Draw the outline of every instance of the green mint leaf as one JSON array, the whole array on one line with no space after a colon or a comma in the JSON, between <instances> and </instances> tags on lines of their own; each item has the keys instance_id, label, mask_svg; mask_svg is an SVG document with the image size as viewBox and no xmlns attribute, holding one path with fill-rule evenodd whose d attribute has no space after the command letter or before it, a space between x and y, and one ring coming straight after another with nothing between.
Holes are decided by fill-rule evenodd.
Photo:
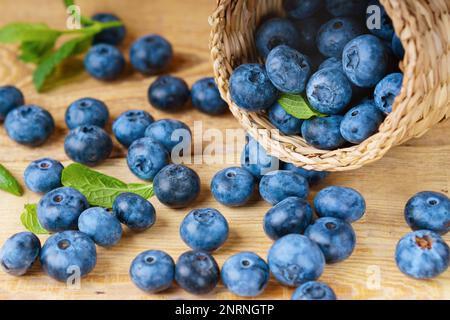
<instances>
[{"instance_id":1,"label":"green mint leaf","mask_svg":"<svg viewBox=\"0 0 450 320\"><path fill-rule=\"evenodd\" d=\"M278 102L287 113L296 118L305 120L311 118L315 116L320 117L327 116L311 108L309 105L301 95L286 94L282 94L278 101Z\"/></svg>"},{"instance_id":2,"label":"green mint leaf","mask_svg":"<svg viewBox=\"0 0 450 320\"><path fill-rule=\"evenodd\" d=\"M135 193L147 199L153 195L153 186L150 184L143 184L137 183L127 184L116 178L98 172L78 163L74 163L64 168L62 175L62 184L67 187L71 187L76 189L84 195L92 206L99 206L107 208L111 208L116 197L122 193L127 192Z\"/></svg>"},{"instance_id":3,"label":"green mint leaf","mask_svg":"<svg viewBox=\"0 0 450 320\"><path fill-rule=\"evenodd\" d=\"M19 59L25 62L38 63L40 62L50 54L51 54L56 40L56 37L47 41L35 41L23 42L20 47L21 54L19 55Z\"/></svg>"},{"instance_id":4,"label":"green mint leaf","mask_svg":"<svg viewBox=\"0 0 450 320\"><path fill-rule=\"evenodd\" d=\"M19 43L33 41L37 41L41 42L46 41L51 38L56 38L60 36L63 32L57 30L51 29L46 25L41 23L12 23L5 26L0 29L0 43Z\"/></svg>"},{"instance_id":5,"label":"green mint leaf","mask_svg":"<svg viewBox=\"0 0 450 320\"><path fill-rule=\"evenodd\" d=\"M0 189L10 193L17 196L22 196L23 192L22 188L14 177L4 166L0 164Z\"/></svg>"},{"instance_id":6,"label":"green mint leaf","mask_svg":"<svg viewBox=\"0 0 450 320\"><path fill-rule=\"evenodd\" d=\"M67 7L72 6L70 5L75 5L75 4L74 0L63 0L64 5Z\"/></svg>"},{"instance_id":7,"label":"green mint leaf","mask_svg":"<svg viewBox=\"0 0 450 320\"><path fill-rule=\"evenodd\" d=\"M35 204L27 204L23 207L26 209L22 212L20 219L24 227L29 231L35 234L50 234L47 230L43 228L39 222L37 215L37 205Z\"/></svg>"}]
</instances>

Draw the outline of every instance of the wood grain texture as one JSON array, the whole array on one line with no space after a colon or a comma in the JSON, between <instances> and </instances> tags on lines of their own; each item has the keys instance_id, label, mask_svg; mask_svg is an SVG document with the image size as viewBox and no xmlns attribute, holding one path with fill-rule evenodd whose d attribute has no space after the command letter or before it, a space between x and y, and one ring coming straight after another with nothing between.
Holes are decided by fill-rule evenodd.
<instances>
[{"instance_id":1,"label":"wood grain texture","mask_svg":"<svg viewBox=\"0 0 450 320\"><path fill-rule=\"evenodd\" d=\"M310 200L320 188L330 184L354 187L366 197L368 208L365 217L354 225L357 235L357 247L351 258L341 263L327 266L321 279L332 286L340 299L450 299L450 271L431 281L416 281L405 276L397 268L394 261L395 246L400 237L409 231L403 217L403 208L408 198L418 191L431 190L450 193L450 122L440 124L420 139L412 141L391 151L383 160L353 172L332 174L323 184L313 189ZM214 255L221 265L229 255L242 251L253 251L265 258L271 243L262 230L262 219L269 205L255 198L246 208L230 209L217 204L210 194L209 185L211 176L226 165L220 164L191 165L200 174L203 188L200 198L191 208L176 210L166 208L153 199L158 215L156 226L146 232L137 234L126 231L121 243L112 249L98 249L98 263L94 271L81 281L81 290L72 290L44 275L37 264L27 276L16 278L0 272L0 299L164 299L195 298L176 287L158 295L147 295L136 288L129 279L128 270L131 260L140 252L150 249L164 249L175 258L188 249L178 236L178 227L184 215L192 208L210 206L219 209L229 220L231 233L229 241ZM97 82L83 73L43 94L37 94L31 83L32 67L17 62L15 48L0 46L0 84L16 84L25 92L26 102L41 105L49 110L56 119L58 128L50 140L44 146L34 149L19 146L7 138L3 126L0 127L0 162L9 168L23 183L22 174L29 161L46 156L54 157L66 164L70 164L63 150L63 140L67 131L63 122L66 106L78 97L91 96L104 100L110 108L112 119L129 108L145 108L156 118L176 117L192 126L195 121L203 121L203 128L215 128L223 131L227 128L240 128L231 115L209 117L189 108L175 115L165 114L149 106L146 96L147 88L154 78L146 78L130 71L121 79L112 83ZM135 0L79 1L83 13L88 15L101 11L117 13L125 21L128 31L126 43L122 46L124 53L135 38L148 33L159 33L171 40L175 50L175 62L169 71L184 78L190 85L200 77L212 75L208 49L209 28L207 18L214 8L214 0L186 0L182 1L154 0L145 2ZM62 28L65 24L65 11L60 1L31 0L27 1L0 0L0 25L14 21L45 21L53 26ZM25 203L38 202L39 196L28 191L20 198L1 192L0 197L0 243L13 234L23 230L19 217ZM130 182L138 181L127 168L124 158L126 151L117 146L112 158L96 169ZM293 290L279 285L272 279L265 293L259 298L276 299L288 299ZM220 285L212 294L199 298L212 299L237 299ZM374 280L379 279L379 287Z\"/></svg>"}]
</instances>

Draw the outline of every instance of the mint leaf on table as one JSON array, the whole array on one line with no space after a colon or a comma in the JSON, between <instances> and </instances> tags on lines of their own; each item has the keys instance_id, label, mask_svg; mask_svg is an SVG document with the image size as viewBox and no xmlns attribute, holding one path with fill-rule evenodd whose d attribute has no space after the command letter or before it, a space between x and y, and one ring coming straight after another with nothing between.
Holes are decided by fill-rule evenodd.
<instances>
[{"instance_id":1,"label":"mint leaf on table","mask_svg":"<svg viewBox=\"0 0 450 320\"><path fill-rule=\"evenodd\" d=\"M35 204L25 204L25 209L22 213L20 218L23 225L27 230L35 234L50 234L47 230L43 228L39 222L37 215L37 205Z\"/></svg>"},{"instance_id":2,"label":"mint leaf on table","mask_svg":"<svg viewBox=\"0 0 450 320\"><path fill-rule=\"evenodd\" d=\"M45 42L52 38L56 38L60 36L63 32L58 30L50 29L46 24L40 23L10 23L0 29L0 43L18 43L28 42L32 41Z\"/></svg>"},{"instance_id":3,"label":"mint leaf on table","mask_svg":"<svg viewBox=\"0 0 450 320\"><path fill-rule=\"evenodd\" d=\"M23 192L22 188L14 177L4 166L0 164L0 189L10 193L17 196L22 196Z\"/></svg>"},{"instance_id":4,"label":"mint leaf on table","mask_svg":"<svg viewBox=\"0 0 450 320\"><path fill-rule=\"evenodd\" d=\"M51 53L53 48L55 44L56 38L45 41L31 41L23 42L20 47L20 52L19 59L25 62L29 62L38 64L40 62L47 56Z\"/></svg>"},{"instance_id":5,"label":"mint leaf on table","mask_svg":"<svg viewBox=\"0 0 450 320\"><path fill-rule=\"evenodd\" d=\"M122 193L129 192L137 194L147 199L153 196L153 188L152 184L148 184L134 183L128 184L120 180L91 169L79 163L73 163L65 168L62 173L62 184L67 187L71 187L76 189L84 195L92 206L99 206L107 208L111 208L116 197Z\"/></svg>"},{"instance_id":6,"label":"mint leaf on table","mask_svg":"<svg viewBox=\"0 0 450 320\"><path fill-rule=\"evenodd\" d=\"M286 94L282 94L278 101L278 102L287 113L296 118L306 120L311 118L315 116L320 117L327 116L319 112L310 107L304 98L300 95Z\"/></svg>"}]
</instances>

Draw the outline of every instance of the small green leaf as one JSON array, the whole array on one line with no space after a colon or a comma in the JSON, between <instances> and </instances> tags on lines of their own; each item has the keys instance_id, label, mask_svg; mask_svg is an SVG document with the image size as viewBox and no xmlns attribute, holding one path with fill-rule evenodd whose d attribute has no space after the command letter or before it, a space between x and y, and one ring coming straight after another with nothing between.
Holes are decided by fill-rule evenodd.
<instances>
[{"instance_id":1,"label":"small green leaf","mask_svg":"<svg viewBox=\"0 0 450 320\"><path fill-rule=\"evenodd\" d=\"M14 177L4 166L0 164L0 189L10 193L17 196L22 196L23 192L22 188Z\"/></svg>"},{"instance_id":2,"label":"small green leaf","mask_svg":"<svg viewBox=\"0 0 450 320\"><path fill-rule=\"evenodd\" d=\"M76 189L82 193L87 199L90 204L94 206L99 206L107 208L111 208L116 197L122 193L127 192L135 193L147 199L153 196L153 188L152 184L145 184L135 183L127 184L116 178L98 172L78 163L74 163L64 168L62 175L62 184L67 187L71 187Z\"/></svg>"},{"instance_id":3,"label":"small green leaf","mask_svg":"<svg viewBox=\"0 0 450 320\"><path fill-rule=\"evenodd\" d=\"M50 234L47 230L43 228L39 222L37 215L37 205L35 204L26 204L24 207L25 209L21 215L20 219L24 227L29 231L34 233L35 234Z\"/></svg>"},{"instance_id":4,"label":"small green leaf","mask_svg":"<svg viewBox=\"0 0 450 320\"><path fill-rule=\"evenodd\" d=\"M60 36L63 32L57 30L51 29L45 24L41 23L12 23L5 26L0 29L0 43L19 43L32 41L45 42L52 38L56 38Z\"/></svg>"},{"instance_id":5,"label":"small green leaf","mask_svg":"<svg viewBox=\"0 0 450 320\"><path fill-rule=\"evenodd\" d=\"M76 5L75 4L74 0L63 0L65 6L68 7L72 5Z\"/></svg>"},{"instance_id":6,"label":"small green leaf","mask_svg":"<svg viewBox=\"0 0 450 320\"><path fill-rule=\"evenodd\" d=\"M301 95L284 94L279 98L278 102L286 112L296 118L305 120L315 116L320 117L327 116L311 108L305 100Z\"/></svg>"},{"instance_id":7,"label":"small green leaf","mask_svg":"<svg viewBox=\"0 0 450 320\"><path fill-rule=\"evenodd\" d=\"M33 41L23 42L20 47L21 53L18 58L25 62L38 63L40 62L51 53L53 48L55 44L56 38L54 38L47 41Z\"/></svg>"}]
</instances>

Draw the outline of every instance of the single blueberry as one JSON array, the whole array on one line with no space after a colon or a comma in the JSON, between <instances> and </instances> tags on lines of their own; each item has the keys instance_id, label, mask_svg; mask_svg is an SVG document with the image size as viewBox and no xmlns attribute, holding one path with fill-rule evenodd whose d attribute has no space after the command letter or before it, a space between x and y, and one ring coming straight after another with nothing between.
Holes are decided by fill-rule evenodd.
<instances>
[{"instance_id":1,"label":"single blueberry","mask_svg":"<svg viewBox=\"0 0 450 320\"><path fill-rule=\"evenodd\" d=\"M75 189L68 187L62 187L53 190L45 194L38 203L37 210L37 214L39 222L45 229L51 232L57 232L71 229L74 230L78 228L78 219L81 213L89 207L88 202L84 195Z\"/></svg>"},{"instance_id":2,"label":"single blueberry","mask_svg":"<svg viewBox=\"0 0 450 320\"><path fill-rule=\"evenodd\" d=\"M301 167L298 167L290 163L284 163L282 167L283 170L289 170L297 173L303 176L308 182L310 186L313 185L317 184L324 179L329 175L329 172L323 171L307 170Z\"/></svg>"},{"instance_id":3,"label":"single blueberry","mask_svg":"<svg viewBox=\"0 0 450 320\"><path fill-rule=\"evenodd\" d=\"M298 46L300 39L299 33L296 27L292 22L287 19L281 18L273 18L266 21L261 25L258 28L255 35L256 47L260 55L264 58L266 58L270 51L276 47L283 44L291 47L298 50Z\"/></svg>"},{"instance_id":4,"label":"single blueberry","mask_svg":"<svg viewBox=\"0 0 450 320\"><path fill-rule=\"evenodd\" d=\"M172 208L182 208L186 207L194 201L198 196L200 192L200 179L197 173L193 170L182 165L174 164L169 164L157 173L153 182L154 191L156 196L161 203Z\"/></svg>"},{"instance_id":5,"label":"single blueberry","mask_svg":"<svg viewBox=\"0 0 450 320\"><path fill-rule=\"evenodd\" d=\"M373 34L380 38L385 40L390 41L395 33L394 28L392 22L385 9L383 5L377 0L370 0L368 4L368 9L366 15L366 19L369 23L366 25L370 26L369 31ZM378 16L374 17L381 24L370 23L373 18L372 18L375 12ZM372 5L378 7L379 11L369 10L372 9Z\"/></svg>"},{"instance_id":6,"label":"single blueberry","mask_svg":"<svg viewBox=\"0 0 450 320\"><path fill-rule=\"evenodd\" d=\"M318 244L324 256L327 263L334 263L342 261L348 258L353 252L356 241L356 235L351 225L343 220L331 217L326 217L318 219L305 230L305 235L313 241Z\"/></svg>"},{"instance_id":7,"label":"single blueberry","mask_svg":"<svg viewBox=\"0 0 450 320\"><path fill-rule=\"evenodd\" d=\"M391 46L393 51L397 58L402 60L404 58L405 52L403 45L399 37L395 34L394 35L391 42Z\"/></svg>"},{"instance_id":8,"label":"single blueberry","mask_svg":"<svg viewBox=\"0 0 450 320\"><path fill-rule=\"evenodd\" d=\"M160 170L170 163L169 155L165 148L159 143L148 137L144 137L137 140L132 143L128 150L127 159L127 163L130 170L134 174L140 179L152 181Z\"/></svg>"},{"instance_id":9,"label":"single blueberry","mask_svg":"<svg viewBox=\"0 0 450 320\"><path fill-rule=\"evenodd\" d=\"M445 234L450 231L450 199L445 194L429 191L416 193L407 203L404 210L405 220L413 230L422 230L420 229L429 230L441 234Z\"/></svg>"},{"instance_id":10,"label":"single blueberry","mask_svg":"<svg viewBox=\"0 0 450 320\"><path fill-rule=\"evenodd\" d=\"M154 122L154 118L147 112L143 110L129 110L122 113L113 123L112 128L114 134L116 138L123 146L127 148L135 141L145 136L145 132L147 127Z\"/></svg>"},{"instance_id":11,"label":"single blueberry","mask_svg":"<svg viewBox=\"0 0 450 320\"><path fill-rule=\"evenodd\" d=\"M151 105L156 108L163 111L170 112L179 111L188 101L190 97L190 91L188 86L184 80L180 78L168 75L164 75L157 78L150 86L148 90L148 99Z\"/></svg>"},{"instance_id":12,"label":"single blueberry","mask_svg":"<svg viewBox=\"0 0 450 320\"><path fill-rule=\"evenodd\" d=\"M89 236L97 245L105 247L111 247L117 244L120 240L122 236L122 227L118 219L111 214L107 209L99 207L92 207L82 212L78 220L78 229Z\"/></svg>"},{"instance_id":13,"label":"single blueberry","mask_svg":"<svg viewBox=\"0 0 450 320\"><path fill-rule=\"evenodd\" d=\"M395 257L398 268L405 274L416 279L428 279L436 277L446 271L449 265L450 257L449 248L445 241L438 234L428 230L419 230L407 234L399 241L396 248Z\"/></svg>"},{"instance_id":14,"label":"single blueberry","mask_svg":"<svg viewBox=\"0 0 450 320\"><path fill-rule=\"evenodd\" d=\"M167 151L171 156L174 151L178 156L177 152L183 149L189 149L191 144L192 138L191 130L185 123L178 120L172 119L162 119L154 122L148 126L145 132L145 136L148 137L164 146Z\"/></svg>"},{"instance_id":15,"label":"single blueberry","mask_svg":"<svg viewBox=\"0 0 450 320\"><path fill-rule=\"evenodd\" d=\"M151 203L141 196L134 193L125 192L119 195L114 200L112 209L115 217L133 231L143 231L153 226L156 220L156 215L154 206Z\"/></svg>"},{"instance_id":16,"label":"single blueberry","mask_svg":"<svg viewBox=\"0 0 450 320\"><path fill-rule=\"evenodd\" d=\"M204 208L202 209L194 209L187 215L185 217L181 223L179 231L182 240L190 247L195 250L200 250L210 252L216 250L224 244L228 237L229 229L227 221L223 215L218 210L210 208Z\"/></svg>"},{"instance_id":17,"label":"single blueberry","mask_svg":"<svg viewBox=\"0 0 450 320\"><path fill-rule=\"evenodd\" d=\"M6 116L4 124L8 136L17 143L30 146L38 146L42 144L47 140L54 130L55 126L54 120L51 114L41 107L34 105L24 105L11 110Z\"/></svg>"},{"instance_id":18,"label":"single blueberry","mask_svg":"<svg viewBox=\"0 0 450 320\"><path fill-rule=\"evenodd\" d=\"M182 254L178 259L175 268L175 279L179 286L190 293L199 295L209 293L217 286L220 276L220 272L219 267L213 256L205 252L199 251L189 251Z\"/></svg>"},{"instance_id":19,"label":"single blueberry","mask_svg":"<svg viewBox=\"0 0 450 320\"><path fill-rule=\"evenodd\" d=\"M308 57L286 45L280 45L270 51L265 64L267 75L275 87L282 92L292 94L299 94L304 92L308 80L311 72L311 64Z\"/></svg>"},{"instance_id":20,"label":"single blueberry","mask_svg":"<svg viewBox=\"0 0 450 320\"><path fill-rule=\"evenodd\" d=\"M336 296L333 290L329 286L324 283L316 281L310 281L303 284L295 290L292 296L291 300L337 300Z\"/></svg>"},{"instance_id":21,"label":"single blueberry","mask_svg":"<svg viewBox=\"0 0 450 320\"><path fill-rule=\"evenodd\" d=\"M336 116L323 117L319 117L304 121L302 125L302 130L301 130L303 138L307 141L307 143L316 148L326 150L334 150L339 148L343 146L346 142L342 136L340 132L340 127L343 117L335 115Z\"/></svg>"},{"instance_id":22,"label":"single blueberry","mask_svg":"<svg viewBox=\"0 0 450 320\"><path fill-rule=\"evenodd\" d=\"M241 155L241 166L248 171L258 180L264 175L272 171L279 169L280 165L279 160L275 157L268 155L264 149L256 140L249 136L246 136L247 142L245 146Z\"/></svg>"},{"instance_id":23,"label":"single blueberry","mask_svg":"<svg viewBox=\"0 0 450 320\"><path fill-rule=\"evenodd\" d=\"M241 252L229 257L224 263L222 267L221 274L222 281L225 287L234 294L244 297L255 297L261 294L265 289L268 283L270 275L269 267L265 261L256 254L252 252Z\"/></svg>"},{"instance_id":24,"label":"single blueberry","mask_svg":"<svg viewBox=\"0 0 450 320\"><path fill-rule=\"evenodd\" d=\"M61 177L64 167L59 161L48 158L41 158L43 159L36 160L30 163L25 170L24 175L24 180L27 188L34 192L41 193L45 193L62 186L61 181Z\"/></svg>"},{"instance_id":25,"label":"single blueberry","mask_svg":"<svg viewBox=\"0 0 450 320\"><path fill-rule=\"evenodd\" d=\"M344 139L353 144L359 144L377 132L385 117L383 113L375 106L373 102L365 102L349 110L342 121L340 127L340 132Z\"/></svg>"},{"instance_id":26,"label":"single blueberry","mask_svg":"<svg viewBox=\"0 0 450 320\"><path fill-rule=\"evenodd\" d=\"M306 200L296 197L288 197L271 208L265 215L263 224L264 230L268 237L274 240L276 240L288 234L294 233L302 235L311 222L313 214L312 208Z\"/></svg>"},{"instance_id":27,"label":"single blueberry","mask_svg":"<svg viewBox=\"0 0 450 320\"><path fill-rule=\"evenodd\" d=\"M175 276L175 264L172 258L165 252L157 250L149 250L141 253L132 261L129 272L132 281L137 287L146 292L151 293L157 293L165 290L171 287Z\"/></svg>"},{"instance_id":28,"label":"single blueberry","mask_svg":"<svg viewBox=\"0 0 450 320\"><path fill-rule=\"evenodd\" d=\"M352 88L351 84L346 77L343 72L336 69L325 68L318 71L312 75L308 82L306 90L306 94L309 102L314 109L322 113L332 115L338 115L345 111L352 98Z\"/></svg>"},{"instance_id":29,"label":"single blueberry","mask_svg":"<svg viewBox=\"0 0 450 320\"><path fill-rule=\"evenodd\" d=\"M131 46L129 54L130 56L130 61L134 69L145 75L152 75L160 72L167 68L173 58L173 52L171 44L166 39L161 36L153 34L150 34L142 37L135 41Z\"/></svg>"},{"instance_id":30,"label":"single blueberry","mask_svg":"<svg viewBox=\"0 0 450 320\"><path fill-rule=\"evenodd\" d=\"M298 50L309 55L310 60L319 55L318 50L316 44L316 36L318 31L322 25L328 17L324 17L323 15L319 13L312 17L302 20L292 20L297 29L299 36ZM315 64L312 65L315 66Z\"/></svg>"},{"instance_id":31,"label":"single blueberry","mask_svg":"<svg viewBox=\"0 0 450 320\"><path fill-rule=\"evenodd\" d=\"M255 179L251 173L240 167L230 167L217 172L212 179L211 184L211 190L212 194L217 201L222 204L231 207L236 207L245 205L253 195L256 186Z\"/></svg>"},{"instance_id":32,"label":"single blueberry","mask_svg":"<svg viewBox=\"0 0 450 320\"><path fill-rule=\"evenodd\" d=\"M318 70L320 70L328 68L336 69L342 72L343 72L343 69L341 57L337 58L335 57L331 57L322 62L319 67Z\"/></svg>"},{"instance_id":33,"label":"single blueberry","mask_svg":"<svg viewBox=\"0 0 450 320\"><path fill-rule=\"evenodd\" d=\"M70 277L79 276L85 276L93 270L96 264L96 248L95 244L90 237L83 233L78 231L65 231L54 234L47 239L42 248L40 255L40 260L44 271L51 277L59 281L66 282Z\"/></svg>"},{"instance_id":34,"label":"single blueberry","mask_svg":"<svg viewBox=\"0 0 450 320\"><path fill-rule=\"evenodd\" d=\"M326 8L330 14L337 17L344 16L358 16L356 17L364 16L367 5L367 0L325 0Z\"/></svg>"},{"instance_id":35,"label":"single blueberry","mask_svg":"<svg viewBox=\"0 0 450 320\"><path fill-rule=\"evenodd\" d=\"M289 135L296 135L300 134L302 124L303 120L297 118L287 113L283 107L277 102L268 110L268 116L271 123L279 130L284 134Z\"/></svg>"},{"instance_id":36,"label":"single blueberry","mask_svg":"<svg viewBox=\"0 0 450 320\"><path fill-rule=\"evenodd\" d=\"M305 199L309 193L309 186L307 180L302 176L292 171L284 170L278 170L269 173L263 176L259 184L259 191L263 199L273 205L274 205L287 198L292 196Z\"/></svg>"},{"instance_id":37,"label":"single blueberry","mask_svg":"<svg viewBox=\"0 0 450 320\"><path fill-rule=\"evenodd\" d=\"M365 212L366 208L366 204L362 195L357 191L351 188L335 186L330 186L319 191L314 198L314 205L316 213L320 217L334 217L351 223L361 219Z\"/></svg>"},{"instance_id":38,"label":"single blueberry","mask_svg":"<svg viewBox=\"0 0 450 320\"><path fill-rule=\"evenodd\" d=\"M384 44L380 39L372 35L362 35L350 41L345 47L343 53L343 67L345 73L352 83L359 87L368 88L373 87L387 74L389 62L388 53Z\"/></svg>"},{"instance_id":39,"label":"single blueberry","mask_svg":"<svg viewBox=\"0 0 450 320\"><path fill-rule=\"evenodd\" d=\"M32 266L38 257L41 249L41 244L38 238L32 232L21 232L16 234L15 234L6 240L0 251L0 266L5 272L11 275L18 276L25 275Z\"/></svg>"},{"instance_id":40,"label":"single blueberry","mask_svg":"<svg viewBox=\"0 0 450 320\"><path fill-rule=\"evenodd\" d=\"M325 260L323 254L317 244L305 236L296 234L289 234L275 241L268 253L268 264L271 272L278 282L287 286L296 287L308 281L316 280L323 272L325 264Z\"/></svg>"},{"instance_id":41,"label":"single blueberry","mask_svg":"<svg viewBox=\"0 0 450 320\"><path fill-rule=\"evenodd\" d=\"M123 26L114 27L106 29L96 34L94 37L93 43L96 44L103 43L116 46L123 42L126 35L126 28L122 25ZM109 13L98 13L92 16L92 20L100 22L106 22L121 21L120 18L113 14Z\"/></svg>"},{"instance_id":42,"label":"single blueberry","mask_svg":"<svg viewBox=\"0 0 450 320\"><path fill-rule=\"evenodd\" d=\"M3 121L8 113L12 110L20 106L24 105L24 97L21 91L17 88L13 86L0 86L0 121Z\"/></svg>"},{"instance_id":43,"label":"single blueberry","mask_svg":"<svg viewBox=\"0 0 450 320\"><path fill-rule=\"evenodd\" d=\"M237 106L247 111L253 112L265 110L272 106L278 96L277 90L270 80L264 67L259 64L242 64L234 70L230 78L230 94L233 101Z\"/></svg>"},{"instance_id":44,"label":"single blueberry","mask_svg":"<svg viewBox=\"0 0 450 320\"><path fill-rule=\"evenodd\" d=\"M376 105L383 113L388 114L392 112L392 109L395 98L398 96L402 88L403 76L401 73L394 73L388 75L381 80L377 85L375 89L374 96Z\"/></svg>"},{"instance_id":45,"label":"single blueberry","mask_svg":"<svg viewBox=\"0 0 450 320\"><path fill-rule=\"evenodd\" d=\"M85 125L94 125L103 128L105 127L108 121L109 116L109 112L107 106L101 101L97 99L91 98L83 98L77 100L70 104L66 111L65 116L65 120L66 124L69 129L74 129L77 127Z\"/></svg>"},{"instance_id":46,"label":"single blueberry","mask_svg":"<svg viewBox=\"0 0 450 320\"><path fill-rule=\"evenodd\" d=\"M121 52L115 47L111 45L105 44L98 44L91 47L86 55L84 59L84 65L87 72L93 77L100 80L112 80L117 79L125 68L125 60Z\"/></svg>"},{"instance_id":47,"label":"single blueberry","mask_svg":"<svg viewBox=\"0 0 450 320\"><path fill-rule=\"evenodd\" d=\"M76 162L91 166L97 165L108 158L112 152L113 146L112 140L106 131L99 127L90 125L91 126L81 126L71 130L65 139L64 145L64 149L69 158Z\"/></svg>"},{"instance_id":48,"label":"single blueberry","mask_svg":"<svg viewBox=\"0 0 450 320\"><path fill-rule=\"evenodd\" d=\"M213 77L208 77L207 78L203 78L194 83L191 90L192 99L192 103L196 108L202 112L213 115L221 114L225 112L228 108L227 103L222 99L216 83Z\"/></svg>"},{"instance_id":49,"label":"single blueberry","mask_svg":"<svg viewBox=\"0 0 450 320\"><path fill-rule=\"evenodd\" d=\"M313 15L321 8L323 4L323 0L283 0L283 6L288 15L292 18L302 20L309 17Z\"/></svg>"}]
</instances>

